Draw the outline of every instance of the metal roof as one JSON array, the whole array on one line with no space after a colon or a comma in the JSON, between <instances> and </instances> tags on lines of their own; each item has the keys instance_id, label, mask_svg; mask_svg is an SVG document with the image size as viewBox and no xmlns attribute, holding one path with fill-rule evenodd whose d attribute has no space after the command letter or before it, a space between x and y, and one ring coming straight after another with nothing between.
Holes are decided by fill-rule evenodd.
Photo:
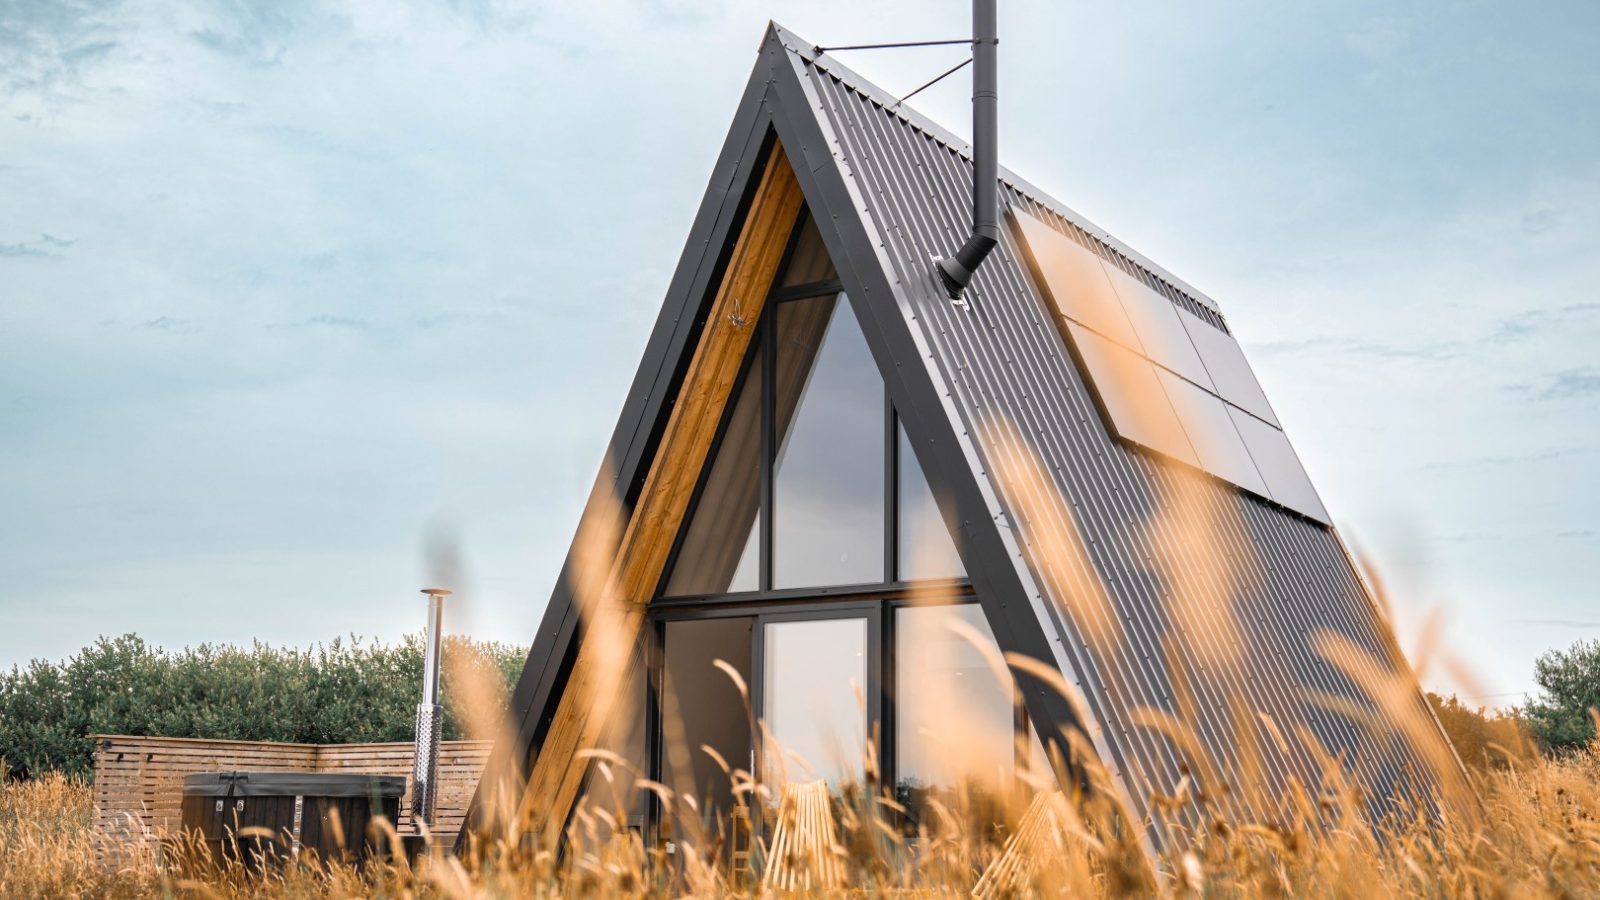
<instances>
[{"instance_id":1,"label":"metal roof","mask_svg":"<svg viewBox=\"0 0 1600 900\"><path fill-rule=\"evenodd\" d=\"M1311 787L1320 783L1319 751L1343 760L1377 815L1403 786L1428 788L1438 776L1426 751L1373 725L1394 716L1356 680L1410 678L1391 632L1334 529L1122 442L1109 430L1010 229L974 279L967 309L951 304L932 275L931 256L951 252L966 234L972 170L965 144L775 24L765 40L640 365L590 501L631 504L645 476L766 145L781 139L925 474L961 544L963 562L1001 648L1054 665L1076 694L1065 699L1024 673L1017 679L1039 730L1076 724L1088 734L1134 815L1151 819L1146 846L1157 850L1179 829L1199 823L1192 810L1158 815L1151 799L1211 770L1236 783L1245 771L1259 771L1266 793L1222 797L1229 809L1269 823L1281 812L1256 802L1283 793L1291 778ZM570 553L511 703L519 741L500 756L538 752L574 656L579 629L571 588L574 559ZM1002 200L1041 219L1221 330L1227 327L1215 302L1004 169ZM1142 709L1187 717L1206 759L1192 760L1168 735L1140 725ZM1086 596L1105 604L1101 621L1085 621ZM1416 713L1430 715L1415 682L1407 681ZM1200 787L1216 799L1227 789L1211 780ZM1319 635L1343 641L1318 653ZM1260 724L1269 716L1283 739Z\"/></svg>"},{"instance_id":2,"label":"metal roof","mask_svg":"<svg viewBox=\"0 0 1600 900\"><path fill-rule=\"evenodd\" d=\"M1375 703L1313 645L1318 634L1335 632L1372 659L1344 659L1349 666L1404 667L1391 634L1335 531L1220 482L1136 450L1111 435L1010 230L975 278L968 310L945 301L929 274L929 257L951 251L965 233L971 191L969 146L782 28L775 30L812 100L835 165L892 280L900 312L953 422L967 438L968 468L983 482L994 519L1010 532L1036 596L1052 600L1042 611L1057 629L1067 679L1081 690L1103 752L1137 812L1150 813L1150 792L1172 795L1189 766L1171 740L1135 725L1140 708L1181 714L1176 684L1185 681L1194 695L1194 728L1218 769L1238 779L1248 755L1256 755L1270 785L1319 783L1314 756L1291 746L1287 753L1235 713L1267 714L1284 730L1302 723L1332 755L1344 754L1379 813L1404 779L1431 769L1414 749L1332 711L1316 698L1337 696L1376 713ZM1212 300L1005 169L1003 200L1040 218L1224 331L1221 309ZM1079 529L1093 570L1046 577L1029 556L1058 533ZM1097 642L1076 617L1071 590L1095 591L1088 579L1103 583L1116 625L1114 639ZM1223 597L1212 615L1180 615L1177 596L1205 596L1217 571L1230 571L1234 627L1223 627ZM1026 467L1035 458L1050 483L1032 491L996 475ZM1016 425L1014 430L985 429L982 424L997 417ZM1271 821L1273 810L1250 809L1259 821ZM1257 747L1239 748L1240 728Z\"/></svg>"}]
</instances>

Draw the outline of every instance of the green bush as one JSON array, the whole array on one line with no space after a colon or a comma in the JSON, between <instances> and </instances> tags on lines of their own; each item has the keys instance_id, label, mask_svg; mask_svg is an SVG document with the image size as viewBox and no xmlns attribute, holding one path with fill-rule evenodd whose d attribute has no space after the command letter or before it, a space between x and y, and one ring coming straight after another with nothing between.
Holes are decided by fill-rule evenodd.
<instances>
[{"instance_id":1,"label":"green bush","mask_svg":"<svg viewBox=\"0 0 1600 900\"><path fill-rule=\"evenodd\" d=\"M92 733L331 744L411 740L422 675L422 641L414 635L395 645L339 640L304 651L257 643L248 648L206 644L176 652L164 651L131 634L98 641L63 663L36 660L0 675L0 755L7 777L24 778L50 771L86 776L92 768ZM508 695L525 659L526 648L450 637L446 642L441 690L445 739L461 738L466 692L456 682L463 673L474 672L474 683L502 685ZM503 716L503 706L484 712Z\"/></svg>"},{"instance_id":2,"label":"green bush","mask_svg":"<svg viewBox=\"0 0 1600 900\"><path fill-rule=\"evenodd\" d=\"M1529 702L1523 711L1530 728L1545 748L1558 752L1580 750L1596 738L1594 710L1600 707L1600 641L1579 640L1566 650L1550 650L1540 656L1535 665L1535 680L1543 694Z\"/></svg>"}]
</instances>

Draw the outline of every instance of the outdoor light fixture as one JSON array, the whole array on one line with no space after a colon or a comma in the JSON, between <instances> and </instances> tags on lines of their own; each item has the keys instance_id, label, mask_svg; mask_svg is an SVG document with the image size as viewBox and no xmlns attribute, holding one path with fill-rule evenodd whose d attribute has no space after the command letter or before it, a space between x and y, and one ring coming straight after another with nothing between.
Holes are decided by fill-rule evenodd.
<instances>
[{"instance_id":1,"label":"outdoor light fixture","mask_svg":"<svg viewBox=\"0 0 1600 900\"><path fill-rule=\"evenodd\" d=\"M417 707L412 799L410 803L414 826L419 833L427 826L432 826L437 800L438 760L441 738L443 711L438 702L441 656L443 599L453 592L443 588L429 588L421 590L428 598L427 621L421 703Z\"/></svg>"},{"instance_id":2,"label":"outdoor light fixture","mask_svg":"<svg viewBox=\"0 0 1600 900\"><path fill-rule=\"evenodd\" d=\"M999 241L997 138L997 55L998 51L997 0L973 0L973 121L972 158L974 171L973 192L973 231L961 248L951 257L935 257L935 270L950 299L960 302L962 293L970 283L976 270Z\"/></svg>"}]
</instances>

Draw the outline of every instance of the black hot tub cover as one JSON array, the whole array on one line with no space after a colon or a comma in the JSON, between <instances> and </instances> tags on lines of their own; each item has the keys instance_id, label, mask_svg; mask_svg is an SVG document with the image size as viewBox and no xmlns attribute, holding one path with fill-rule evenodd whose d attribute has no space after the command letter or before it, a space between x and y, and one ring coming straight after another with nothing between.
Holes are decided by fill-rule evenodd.
<instances>
[{"instance_id":1,"label":"black hot tub cover","mask_svg":"<svg viewBox=\"0 0 1600 900\"><path fill-rule=\"evenodd\" d=\"M288 796L397 798L403 795L406 785L406 777L335 773L271 772L235 772L196 773L185 777L182 792L187 796L278 797Z\"/></svg>"}]
</instances>

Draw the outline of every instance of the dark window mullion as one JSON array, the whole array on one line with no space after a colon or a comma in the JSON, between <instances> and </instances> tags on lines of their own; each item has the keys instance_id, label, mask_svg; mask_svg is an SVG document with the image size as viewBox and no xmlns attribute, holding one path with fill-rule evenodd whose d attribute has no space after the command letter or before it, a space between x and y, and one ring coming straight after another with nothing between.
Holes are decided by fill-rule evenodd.
<instances>
[{"instance_id":1,"label":"dark window mullion","mask_svg":"<svg viewBox=\"0 0 1600 900\"><path fill-rule=\"evenodd\" d=\"M771 591L773 582L773 541L775 512L773 506L774 489L773 464L776 450L774 430L775 374L779 364L775 337L777 314L773 308L770 315L764 315L758 339L763 342L765 363L762 373L760 464L760 516L759 587L762 592Z\"/></svg>"},{"instance_id":2,"label":"dark window mullion","mask_svg":"<svg viewBox=\"0 0 1600 900\"><path fill-rule=\"evenodd\" d=\"M898 558L898 533L899 501L897 488L898 478L898 440L896 415L885 384L883 392L884 425L884 558L885 564L884 583L894 583L897 579L899 567Z\"/></svg>"}]
</instances>

